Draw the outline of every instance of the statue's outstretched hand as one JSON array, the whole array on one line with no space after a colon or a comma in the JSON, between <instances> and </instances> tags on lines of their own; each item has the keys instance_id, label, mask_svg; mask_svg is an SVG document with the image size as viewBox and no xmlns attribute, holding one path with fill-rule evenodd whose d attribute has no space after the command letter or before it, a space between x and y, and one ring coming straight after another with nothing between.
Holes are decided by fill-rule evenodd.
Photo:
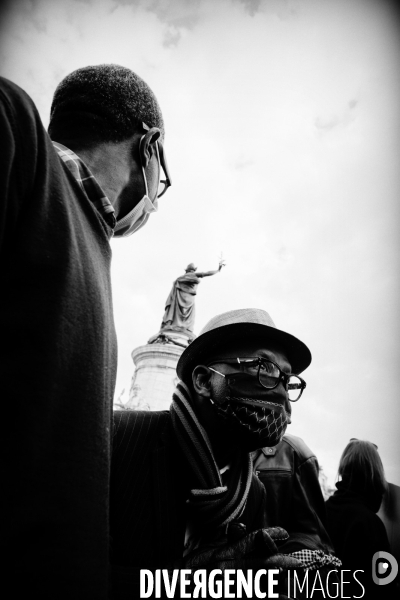
<instances>
[{"instance_id":1,"label":"statue's outstretched hand","mask_svg":"<svg viewBox=\"0 0 400 600\"><path fill-rule=\"evenodd\" d=\"M221 260L219 263L218 271L219 271L223 268L222 267L226 266L226 264L224 260Z\"/></svg>"}]
</instances>

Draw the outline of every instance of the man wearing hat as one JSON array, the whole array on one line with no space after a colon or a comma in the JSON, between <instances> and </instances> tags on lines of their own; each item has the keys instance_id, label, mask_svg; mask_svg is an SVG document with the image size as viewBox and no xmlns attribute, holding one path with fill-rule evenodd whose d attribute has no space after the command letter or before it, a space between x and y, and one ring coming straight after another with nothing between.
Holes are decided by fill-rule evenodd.
<instances>
[{"instance_id":1,"label":"man wearing hat","mask_svg":"<svg viewBox=\"0 0 400 600\"><path fill-rule=\"evenodd\" d=\"M111 528L115 593L121 598L138 583L139 569L185 568L269 568L304 564L278 553L278 545L287 539L287 533L279 528L266 529L268 521L265 515L265 489L252 472L250 452L265 446L273 447L280 442L290 419L290 401L300 397L307 385L300 375L311 362L311 354L306 345L290 334L276 328L269 314L259 309L240 309L218 315L207 324L200 334L183 352L176 368L180 380L174 394L170 411L158 412L123 411L116 413L111 482Z\"/></svg>"}]
</instances>

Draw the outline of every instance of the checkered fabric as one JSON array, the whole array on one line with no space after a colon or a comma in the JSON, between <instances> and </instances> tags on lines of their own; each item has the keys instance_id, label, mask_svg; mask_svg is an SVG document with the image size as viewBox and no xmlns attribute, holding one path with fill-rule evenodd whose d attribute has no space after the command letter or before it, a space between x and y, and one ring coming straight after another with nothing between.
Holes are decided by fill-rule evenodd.
<instances>
[{"instance_id":1,"label":"checkered fabric","mask_svg":"<svg viewBox=\"0 0 400 600\"><path fill-rule=\"evenodd\" d=\"M113 206L96 179L87 166L73 151L61 144L53 141L53 145L59 157L66 165L78 183L81 188L92 203L111 228L114 229L116 222L115 214Z\"/></svg>"},{"instance_id":2,"label":"checkered fabric","mask_svg":"<svg viewBox=\"0 0 400 600\"><path fill-rule=\"evenodd\" d=\"M335 556L331 554L327 554L320 550L313 550L305 549L288 554L288 555L302 562L302 566L309 570L317 570L323 567L329 567L340 568L342 565L341 561Z\"/></svg>"}]
</instances>

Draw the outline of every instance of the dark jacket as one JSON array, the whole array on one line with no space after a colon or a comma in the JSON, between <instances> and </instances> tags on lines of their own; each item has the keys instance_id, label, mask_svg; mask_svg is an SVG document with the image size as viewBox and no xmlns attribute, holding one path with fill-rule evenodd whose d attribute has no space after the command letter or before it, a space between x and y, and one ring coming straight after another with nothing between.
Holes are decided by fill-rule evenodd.
<instances>
[{"instance_id":1,"label":"dark jacket","mask_svg":"<svg viewBox=\"0 0 400 600\"><path fill-rule=\"evenodd\" d=\"M6 506L2 513L2 541L11 563L4 571L13 583L2 587L15 590L8 598L98 599L107 598L108 539L108 502L111 411L116 371L116 339L113 320L110 275L111 252L109 242L111 231L56 153L32 101L22 89L7 80L0 79L0 261L1 283L0 306L0 359L3 421L2 440L5 445L7 471L3 483Z\"/></svg>"},{"instance_id":2,"label":"dark jacket","mask_svg":"<svg viewBox=\"0 0 400 600\"><path fill-rule=\"evenodd\" d=\"M264 485L267 493L266 502L266 510L268 526L281 526L290 534L290 538L280 549L285 552L291 552L307 548L313 550L322 550L328 553L333 553L333 547L325 528L326 520L325 505L318 477L319 471L319 465L316 457L301 438L291 435L285 435L280 443L275 447L266 447L254 453L254 469L260 480Z\"/></svg>"},{"instance_id":3,"label":"dark jacket","mask_svg":"<svg viewBox=\"0 0 400 600\"><path fill-rule=\"evenodd\" d=\"M176 443L169 412L118 411L113 414L115 419L111 479L110 516L114 594L116 598L138 598L139 569L170 568L182 558L186 523L185 505L190 489L190 474L186 460ZM265 491L254 476L245 510L240 520L250 532L265 526Z\"/></svg>"},{"instance_id":4,"label":"dark jacket","mask_svg":"<svg viewBox=\"0 0 400 600\"><path fill-rule=\"evenodd\" d=\"M364 599L384 599L392 597L393 585L379 586L373 583L372 576L372 559L374 554L379 551L390 552L390 547L385 527L376 513L379 508L382 497L378 500L374 494L370 495L346 488L342 481L336 484L337 490L326 502L327 516L327 527L335 548L337 555L343 562L342 569L360 570L364 572L358 574L358 578L366 589ZM354 585L354 595L361 595L361 589L359 585ZM348 589L353 589L350 585Z\"/></svg>"}]
</instances>

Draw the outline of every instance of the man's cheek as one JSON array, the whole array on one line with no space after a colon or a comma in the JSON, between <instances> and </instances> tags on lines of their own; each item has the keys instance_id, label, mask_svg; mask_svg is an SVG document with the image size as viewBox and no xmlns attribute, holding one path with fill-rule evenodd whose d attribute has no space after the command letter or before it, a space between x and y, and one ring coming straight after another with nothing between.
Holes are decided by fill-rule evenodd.
<instances>
[{"instance_id":1,"label":"man's cheek","mask_svg":"<svg viewBox=\"0 0 400 600\"><path fill-rule=\"evenodd\" d=\"M211 386L211 398L215 404L220 405L223 403L225 403L229 394L225 379L221 378Z\"/></svg>"}]
</instances>

